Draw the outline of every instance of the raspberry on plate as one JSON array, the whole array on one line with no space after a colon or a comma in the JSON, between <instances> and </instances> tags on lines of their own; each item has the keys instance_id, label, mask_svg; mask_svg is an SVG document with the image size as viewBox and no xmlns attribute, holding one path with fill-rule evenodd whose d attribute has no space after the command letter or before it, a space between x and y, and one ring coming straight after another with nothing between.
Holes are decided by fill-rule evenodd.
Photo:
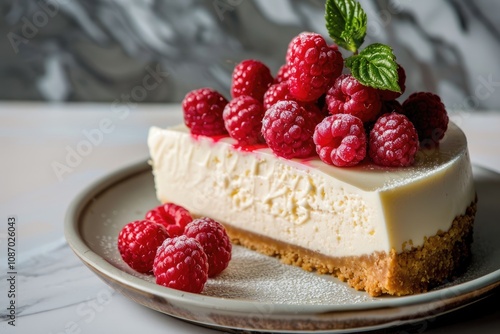
<instances>
[{"instance_id":1,"label":"raspberry on plate","mask_svg":"<svg viewBox=\"0 0 500 334\"><path fill-rule=\"evenodd\" d=\"M394 100L400 97L405 91L406 74L404 68L400 65L398 63L397 73L398 71L398 84L401 90L401 92L397 92L389 90L384 90L378 89L378 92L381 100L385 101Z\"/></svg>"},{"instance_id":2,"label":"raspberry on plate","mask_svg":"<svg viewBox=\"0 0 500 334\"><path fill-rule=\"evenodd\" d=\"M413 124L405 115L396 113L383 114L376 122L370 133L369 144L369 154L374 163L381 166L394 167L404 167L412 165L419 146L418 134Z\"/></svg>"},{"instance_id":3,"label":"raspberry on plate","mask_svg":"<svg viewBox=\"0 0 500 334\"><path fill-rule=\"evenodd\" d=\"M289 67L288 71L290 91L297 100L310 102L315 101L326 92L328 88L337 77L342 73L343 67L343 59L341 53L337 50L329 46L320 34L308 32L304 32L293 38L287 51L287 63Z\"/></svg>"},{"instance_id":4,"label":"raspberry on plate","mask_svg":"<svg viewBox=\"0 0 500 334\"><path fill-rule=\"evenodd\" d=\"M257 60L247 59L236 65L233 71L232 75L231 96L234 98L244 95L248 95L262 102L264 93L274 81L274 79L268 67L263 63Z\"/></svg>"},{"instance_id":5,"label":"raspberry on plate","mask_svg":"<svg viewBox=\"0 0 500 334\"><path fill-rule=\"evenodd\" d=\"M316 145L316 150L321 160L328 164L343 167L354 166L364 159L366 155L366 149L367 143L365 131L362 121L357 117L347 114L337 114L326 117L316 127L313 138Z\"/></svg>"},{"instance_id":6,"label":"raspberry on plate","mask_svg":"<svg viewBox=\"0 0 500 334\"><path fill-rule=\"evenodd\" d=\"M365 86L360 83L351 74L344 74L337 78L332 87L327 91L326 100L327 108L331 114L345 113L350 114L359 118L364 122L375 121L381 110L381 101L376 89L371 87Z\"/></svg>"},{"instance_id":7,"label":"raspberry on plate","mask_svg":"<svg viewBox=\"0 0 500 334\"><path fill-rule=\"evenodd\" d=\"M186 236L196 239L202 246L208 258L209 267L208 272L208 277L214 277L222 272L229 264L231 257L232 245L223 225L212 219L207 217L203 217L194 220L186 226L185 233Z\"/></svg>"},{"instance_id":8,"label":"raspberry on plate","mask_svg":"<svg viewBox=\"0 0 500 334\"><path fill-rule=\"evenodd\" d=\"M118 236L118 250L123 260L133 269L141 273L148 273L152 272L154 259L158 248L169 235L166 229L161 225L151 221L145 220L138 220L126 224L121 230Z\"/></svg>"},{"instance_id":9,"label":"raspberry on plate","mask_svg":"<svg viewBox=\"0 0 500 334\"><path fill-rule=\"evenodd\" d=\"M164 226L171 237L177 236L182 234L186 225L192 221L193 219L189 211L183 207L172 203L165 203L154 208L148 211L145 216L145 219L155 222Z\"/></svg>"},{"instance_id":10,"label":"raspberry on plate","mask_svg":"<svg viewBox=\"0 0 500 334\"><path fill-rule=\"evenodd\" d=\"M412 122L417 130L420 141L423 143L429 142L433 146L439 142L443 138L448 126L449 118L445 107L438 95L428 92L417 92L410 95L403 103L403 112Z\"/></svg>"},{"instance_id":11,"label":"raspberry on plate","mask_svg":"<svg viewBox=\"0 0 500 334\"><path fill-rule=\"evenodd\" d=\"M184 121L187 127L190 128L192 134L198 135L213 136L227 134L222 117L222 113L224 108L228 102L220 93L210 88L200 88L187 93L182 102L182 106L184 114Z\"/></svg>"},{"instance_id":12,"label":"raspberry on plate","mask_svg":"<svg viewBox=\"0 0 500 334\"><path fill-rule=\"evenodd\" d=\"M316 123L309 118L306 110L297 101L279 101L269 108L265 113L263 120L262 133L267 144L277 156L283 157L288 159L295 158L305 158L311 156L315 153L315 146L312 137Z\"/></svg>"},{"instance_id":13,"label":"raspberry on plate","mask_svg":"<svg viewBox=\"0 0 500 334\"><path fill-rule=\"evenodd\" d=\"M153 272L156 279L156 283L171 288L188 292L196 293L200 293L203 289L208 278L208 263L207 256L201 245L196 239L182 235L172 238L167 238L158 249L153 264Z\"/></svg>"},{"instance_id":14,"label":"raspberry on plate","mask_svg":"<svg viewBox=\"0 0 500 334\"><path fill-rule=\"evenodd\" d=\"M262 120L264 112L261 102L251 96L243 95L231 100L226 106L223 112L223 117L226 128L230 136L236 140L237 140L240 145L252 145L264 141L261 134Z\"/></svg>"}]
</instances>

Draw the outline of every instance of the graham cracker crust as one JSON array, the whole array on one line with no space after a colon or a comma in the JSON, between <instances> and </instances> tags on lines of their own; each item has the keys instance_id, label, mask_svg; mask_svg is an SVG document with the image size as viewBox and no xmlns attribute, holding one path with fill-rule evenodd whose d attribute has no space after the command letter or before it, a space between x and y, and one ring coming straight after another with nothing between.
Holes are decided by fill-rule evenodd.
<instances>
[{"instance_id":1,"label":"graham cracker crust","mask_svg":"<svg viewBox=\"0 0 500 334\"><path fill-rule=\"evenodd\" d=\"M476 200L467 209L465 214L456 217L448 231L440 231L435 235L425 240L423 245L398 253L394 249L389 252L376 252L369 255L345 257L331 257L300 247L281 242L265 236L248 232L225 223L226 231L234 244L238 244L261 253L279 258L283 263L297 266L309 271L315 271L320 274L331 274L346 282L352 287L358 290L364 290L372 296L379 296L385 294L400 296L425 292L438 285L451 280L464 271L470 260L473 234L473 226L476 210Z\"/></svg>"}]
</instances>

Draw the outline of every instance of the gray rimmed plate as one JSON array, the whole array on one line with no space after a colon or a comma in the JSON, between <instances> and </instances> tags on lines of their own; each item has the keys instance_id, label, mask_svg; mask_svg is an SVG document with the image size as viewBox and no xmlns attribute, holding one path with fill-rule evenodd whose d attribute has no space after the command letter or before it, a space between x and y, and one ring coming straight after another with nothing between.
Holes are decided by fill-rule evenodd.
<instances>
[{"instance_id":1,"label":"gray rimmed plate","mask_svg":"<svg viewBox=\"0 0 500 334\"><path fill-rule=\"evenodd\" d=\"M500 285L500 243L495 239L500 233L500 224L496 224L500 211L497 201L500 196L500 174L478 167L473 167L479 201L474 233L473 260L466 273L456 280L445 284L432 291L414 296L373 298L363 292L355 291L336 279L328 276L307 272L295 267L282 264L276 259L261 255L238 246L233 247L233 257L228 268L219 276L208 281L202 294L187 293L157 285L152 276L138 274L123 262L117 250L116 241L121 227L130 221L143 218L148 210L159 204L156 198L151 168L145 161L111 173L93 184L74 201L68 211L65 224L65 237L76 255L93 271L108 284L122 294L136 302L163 313L202 325L228 330L258 331L287 333L300 332L329 333L343 333L377 329L418 321L452 311L482 299Z\"/></svg>"}]
</instances>

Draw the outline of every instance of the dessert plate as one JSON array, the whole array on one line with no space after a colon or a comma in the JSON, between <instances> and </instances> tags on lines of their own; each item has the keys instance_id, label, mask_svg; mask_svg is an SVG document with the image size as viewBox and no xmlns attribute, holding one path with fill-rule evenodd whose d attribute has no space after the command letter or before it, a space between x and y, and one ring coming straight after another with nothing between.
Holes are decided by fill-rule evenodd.
<instances>
[{"instance_id":1,"label":"dessert plate","mask_svg":"<svg viewBox=\"0 0 500 334\"><path fill-rule=\"evenodd\" d=\"M350 288L345 284L332 277L304 271L299 268L282 264L276 259L261 255L238 246L233 247L233 257L227 269L219 276L208 281L202 294L192 294L156 285L153 277L136 273L123 262L117 250L116 242L119 231L127 223L133 220L142 219L147 211L159 204L156 198L151 168L145 161L112 173L93 184L74 201L68 211L65 224L66 239L77 256L93 271L114 289L136 302L169 315L202 325L226 330L292 333L296 332L333 333L359 332L411 323L446 313L475 302L491 294L493 289L500 286L500 244L496 239L500 232L500 224L494 223L500 212L497 201L500 195L500 174L478 167L473 167L479 202L474 234L473 259L466 273L452 282L447 283L432 291L418 295L401 297L371 297L367 294Z\"/></svg>"}]
</instances>

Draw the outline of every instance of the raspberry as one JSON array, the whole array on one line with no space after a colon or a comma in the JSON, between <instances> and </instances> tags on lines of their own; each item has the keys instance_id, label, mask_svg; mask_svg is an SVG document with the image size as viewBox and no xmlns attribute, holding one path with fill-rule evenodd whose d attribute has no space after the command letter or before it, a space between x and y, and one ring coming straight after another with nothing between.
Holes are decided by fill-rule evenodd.
<instances>
[{"instance_id":1,"label":"raspberry","mask_svg":"<svg viewBox=\"0 0 500 334\"><path fill-rule=\"evenodd\" d=\"M412 122L417 130L419 138L421 142L428 142L436 144L443 138L448 126L449 119L444 105L439 96L429 92L418 92L410 95L403 103L403 112Z\"/></svg>"},{"instance_id":2,"label":"raspberry","mask_svg":"<svg viewBox=\"0 0 500 334\"><path fill-rule=\"evenodd\" d=\"M268 90L264 93L263 104L264 110L268 109L274 104L279 101L284 100L296 100L290 92L289 87L287 82L281 82L283 83L274 84L270 86Z\"/></svg>"},{"instance_id":3,"label":"raspberry","mask_svg":"<svg viewBox=\"0 0 500 334\"><path fill-rule=\"evenodd\" d=\"M344 113L353 115L359 118L364 122L374 121L381 110L381 102L376 89L362 85L351 75L345 74L336 79L333 86L328 91L326 97L326 102L328 110L332 114Z\"/></svg>"},{"instance_id":4,"label":"raspberry","mask_svg":"<svg viewBox=\"0 0 500 334\"><path fill-rule=\"evenodd\" d=\"M287 49L285 57L285 61L287 65L291 63L293 58L292 51L293 53L293 47L296 42L296 38L298 37L297 35L295 38L291 39L287 47Z\"/></svg>"},{"instance_id":5,"label":"raspberry","mask_svg":"<svg viewBox=\"0 0 500 334\"><path fill-rule=\"evenodd\" d=\"M208 263L207 256L199 242L195 239L183 235L172 238L167 238L159 248L154 259L153 272L156 279L156 283L171 288L188 292L199 293L203 290L205 284L208 278Z\"/></svg>"},{"instance_id":6,"label":"raspberry","mask_svg":"<svg viewBox=\"0 0 500 334\"><path fill-rule=\"evenodd\" d=\"M381 114L389 113L394 112L399 113L403 113L403 109L401 103L397 100L384 100L383 102L382 100L382 105L380 113Z\"/></svg>"},{"instance_id":7,"label":"raspberry","mask_svg":"<svg viewBox=\"0 0 500 334\"><path fill-rule=\"evenodd\" d=\"M322 110L320 108L317 104L313 103L301 102L303 103L299 103L305 108L307 114L307 118L309 119L316 125L322 121L323 119L329 115Z\"/></svg>"},{"instance_id":8,"label":"raspberry","mask_svg":"<svg viewBox=\"0 0 500 334\"><path fill-rule=\"evenodd\" d=\"M283 64L278 70L277 74L274 80L274 83L280 83L288 81L289 75L289 65L287 64Z\"/></svg>"},{"instance_id":9,"label":"raspberry","mask_svg":"<svg viewBox=\"0 0 500 334\"><path fill-rule=\"evenodd\" d=\"M334 44L332 44L328 46L330 47L330 48L335 51L338 51L338 45Z\"/></svg>"},{"instance_id":10,"label":"raspberry","mask_svg":"<svg viewBox=\"0 0 500 334\"><path fill-rule=\"evenodd\" d=\"M224 108L228 102L221 94L216 91L209 88L201 88L188 92L182 102L182 106L184 113L184 121L186 125L190 129L193 134L199 135L212 136L227 134L222 117L222 113Z\"/></svg>"},{"instance_id":11,"label":"raspberry","mask_svg":"<svg viewBox=\"0 0 500 334\"><path fill-rule=\"evenodd\" d=\"M341 53L337 50L328 46L322 36L316 33L304 32L295 37L290 44L287 54L289 69L288 73L290 90L297 100L304 101L314 101L324 94L335 79L341 74L343 67L343 59Z\"/></svg>"},{"instance_id":12,"label":"raspberry","mask_svg":"<svg viewBox=\"0 0 500 334\"><path fill-rule=\"evenodd\" d=\"M404 68L400 65L398 63L397 73L398 71L398 83L401 90L401 92L396 92L388 90L380 90L382 89L377 90L379 94L381 100L385 101L394 100L398 98L404 93L406 88L405 86L406 76Z\"/></svg>"},{"instance_id":13,"label":"raspberry","mask_svg":"<svg viewBox=\"0 0 500 334\"><path fill-rule=\"evenodd\" d=\"M264 96L264 110L268 109L277 102L285 100L290 101L296 101L289 91L289 87L287 82L283 82L281 83L272 85L266 92ZM318 105L312 102L305 102L297 101L306 111L308 115L308 118L313 118L315 124L319 123L326 115L321 110Z\"/></svg>"},{"instance_id":14,"label":"raspberry","mask_svg":"<svg viewBox=\"0 0 500 334\"><path fill-rule=\"evenodd\" d=\"M314 143L312 139L312 135L314 131L315 123L307 117L308 115L305 109L297 101L279 101L269 108L265 113L263 120L262 133L266 142L276 155L289 159L294 158L303 158L308 157L314 154Z\"/></svg>"},{"instance_id":15,"label":"raspberry","mask_svg":"<svg viewBox=\"0 0 500 334\"><path fill-rule=\"evenodd\" d=\"M208 258L209 269L208 270L208 277L213 277L221 273L228 265L231 258L232 245L223 225L216 221L210 218L205 217L194 220L186 226L185 233L186 236L196 239L202 246Z\"/></svg>"},{"instance_id":16,"label":"raspberry","mask_svg":"<svg viewBox=\"0 0 500 334\"><path fill-rule=\"evenodd\" d=\"M150 273L153 268L153 263L157 249L169 235L167 231L163 226L147 220L138 220L126 224L121 230L118 237L118 250L123 260L133 269L141 273Z\"/></svg>"},{"instance_id":17,"label":"raspberry","mask_svg":"<svg viewBox=\"0 0 500 334\"><path fill-rule=\"evenodd\" d=\"M341 167L354 166L364 159L366 155L367 140L363 123L359 118L348 114L337 114L326 117L316 127L313 138L316 145L316 150L321 160L328 164Z\"/></svg>"},{"instance_id":18,"label":"raspberry","mask_svg":"<svg viewBox=\"0 0 500 334\"><path fill-rule=\"evenodd\" d=\"M261 102L262 102L264 93L269 87L273 83L274 79L269 69L266 65L259 61L251 59L243 61L234 67L232 78L231 94L233 98L244 95L249 95Z\"/></svg>"},{"instance_id":19,"label":"raspberry","mask_svg":"<svg viewBox=\"0 0 500 334\"><path fill-rule=\"evenodd\" d=\"M394 112L398 113L403 114L403 109L401 103L397 100L389 100L385 101L381 101L382 105L379 115L380 118L380 115L386 114ZM364 124L367 135L369 138L369 133L370 133L374 125L376 120L372 121L366 122Z\"/></svg>"},{"instance_id":20,"label":"raspberry","mask_svg":"<svg viewBox=\"0 0 500 334\"><path fill-rule=\"evenodd\" d=\"M404 167L412 165L419 146L418 134L413 124L405 115L396 113L383 114L376 122L370 133L369 144L369 154L374 163L378 165L392 167Z\"/></svg>"},{"instance_id":21,"label":"raspberry","mask_svg":"<svg viewBox=\"0 0 500 334\"><path fill-rule=\"evenodd\" d=\"M261 102L250 96L242 95L231 100L226 106L223 113L223 117L226 128L230 136L236 140L237 140L240 145L251 145L263 141L261 133L262 121L264 111Z\"/></svg>"},{"instance_id":22,"label":"raspberry","mask_svg":"<svg viewBox=\"0 0 500 334\"><path fill-rule=\"evenodd\" d=\"M182 234L186 225L192 221L193 219L188 210L181 206L171 203L166 203L156 207L147 212L145 216L145 219L155 222L164 226L168 232L171 237L177 236Z\"/></svg>"}]
</instances>

